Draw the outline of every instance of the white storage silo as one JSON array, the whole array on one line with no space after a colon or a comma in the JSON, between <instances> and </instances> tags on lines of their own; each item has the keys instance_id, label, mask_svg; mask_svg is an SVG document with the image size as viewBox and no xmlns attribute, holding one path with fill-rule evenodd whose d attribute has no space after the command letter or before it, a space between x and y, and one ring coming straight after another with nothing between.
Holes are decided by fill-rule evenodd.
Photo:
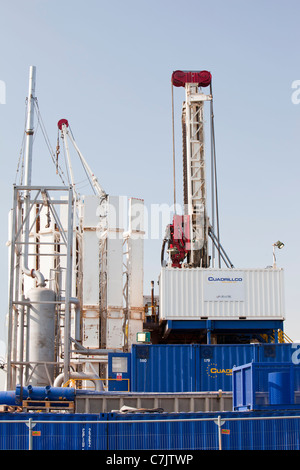
<instances>
[{"instance_id":1,"label":"white storage silo","mask_svg":"<svg viewBox=\"0 0 300 470\"><path fill-rule=\"evenodd\" d=\"M30 303L29 318L29 329L28 340L29 362L34 366L34 371L30 380L30 384L36 386L45 386L50 385L54 378L54 364L46 364L55 362L55 305L56 295L54 291L50 289L42 287L33 288L28 292L27 296ZM41 361L43 364L39 364Z\"/></svg>"}]
</instances>

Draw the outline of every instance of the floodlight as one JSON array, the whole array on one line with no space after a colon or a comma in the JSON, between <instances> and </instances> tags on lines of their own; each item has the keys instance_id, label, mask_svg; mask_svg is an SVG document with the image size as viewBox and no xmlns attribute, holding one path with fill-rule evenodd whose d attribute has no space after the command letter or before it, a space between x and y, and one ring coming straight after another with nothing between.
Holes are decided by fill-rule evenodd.
<instances>
[{"instance_id":1,"label":"floodlight","mask_svg":"<svg viewBox=\"0 0 300 470\"><path fill-rule=\"evenodd\" d=\"M277 241L275 245L278 249L282 249L284 247L284 243L280 241Z\"/></svg>"},{"instance_id":2,"label":"floodlight","mask_svg":"<svg viewBox=\"0 0 300 470\"><path fill-rule=\"evenodd\" d=\"M273 244L273 268L276 268L276 261L275 252L275 248L282 249L284 247L284 243L278 240L277 242Z\"/></svg>"}]
</instances>

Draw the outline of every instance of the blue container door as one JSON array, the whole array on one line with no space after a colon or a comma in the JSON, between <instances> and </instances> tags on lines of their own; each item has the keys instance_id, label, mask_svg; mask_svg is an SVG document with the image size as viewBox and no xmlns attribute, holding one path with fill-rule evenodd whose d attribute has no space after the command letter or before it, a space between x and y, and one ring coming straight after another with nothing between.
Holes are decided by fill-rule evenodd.
<instances>
[{"instance_id":1,"label":"blue container door","mask_svg":"<svg viewBox=\"0 0 300 470\"><path fill-rule=\"evenodd\" d=\"M269 405L288 405L292 404L291 398L290 381L290 370L283 372L271 372L268 374L269 398Z\"/></svg>"},{"instance_id":2,"label":"blue container door","mask_svg":"<svg viewBox=\"0 0 300 470\"><path fill-rule=\"evenodd\" d=\"M109 353L108 358L108 391L130 391L131 365L131 353Z\"/></svg>"},{"instance_id":3,"label":"blue container door","mask_svg":"<svg viewBox=\"0 0 300 470\"><path fill-rule=\"evenodd\" d=\"M133 345L132 350L132 391L139 392L181 392L196 391L195 374L196 369L195 358L195 345Z\"/></svg>"},{"instance_id":4,"label":"blue container door","mask_svg":"<svg viewBox=\"0 0 300 470\"><path fill-rule=\"evenodd\" d=\"M221 389L223 391L232 391L232 368L235 366L239 366L256 360L257 349L255 344L235 345L230 344L228 345L202 345L194 346L197 348L196 359L196 391L217 391Z\"/></svg>"}]
</instances>

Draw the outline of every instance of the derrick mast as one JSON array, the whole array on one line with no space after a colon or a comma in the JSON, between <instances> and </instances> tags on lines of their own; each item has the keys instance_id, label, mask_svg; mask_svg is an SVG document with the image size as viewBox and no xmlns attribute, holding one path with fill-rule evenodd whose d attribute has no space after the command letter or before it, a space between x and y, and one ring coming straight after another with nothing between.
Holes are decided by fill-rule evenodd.
<instances>
[{"instance_id":1,"label":"derrick mast","mask_svg":"<svg viewBox=\"0 0 300 470\"><path fill-rule=\"evenodd\" d=\"M205 85L210 83L210 72L202 72L200 73L187 73L182 76L182 85L178 86L185 86L185 93L186 97L182 112L183 144L183 165L184 173L183 177L184 197L184 205L185 215L189 215L190 233L191 235L188 259L189 264L193 267L209 267L208 242L208 237L209 219L207 213L206 178L204 136L204 102L211 99L211 95L206 95L199 90L199 82ZM176 84L176 73L175 71L172 78L173 84Z\"/></svg>"},{"instance_id":2,"label":"derrick mast","mask_svg":"<svg viewBox=\"0 0 300 470\"><path fill-rule=\"evenodd\" d=\"M173 223L168 226L163 246L163 251L168 241L168 250L173 267L180 267L185 259L188 267L209 267L210 261L208 250L208 238L210 231L210 225L207 210L206 177L205 152L204 125L204 102L212 100L212 95L203 93L202 88L211 85L211 75L209 71L191 72L174 71L172 75L172 86L185 87L185 99L182 110L183 156L183 181L184 215L174 215Z\"/></svg>"}]
</instances>

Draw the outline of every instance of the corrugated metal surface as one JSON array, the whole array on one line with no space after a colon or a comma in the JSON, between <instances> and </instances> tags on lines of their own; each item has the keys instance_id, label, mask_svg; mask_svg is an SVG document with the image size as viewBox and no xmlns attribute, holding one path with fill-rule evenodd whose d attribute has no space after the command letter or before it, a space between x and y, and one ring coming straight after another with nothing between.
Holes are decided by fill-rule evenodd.
<instances>
[{"instance_id":1,"label":"corrugated metal surface","mask_svg":"<svg viewBox=\"0 0 300 470\"><path fill-rule=\"evenodd\" d=\"M280 320L284 319L283 269L240 270L232 269L228 270L195 268L189 269L162 268L160 275L160 318L167 320L176 320L199 319L204 316L213 319L237 319L242 316L248 319Z\"/></svg>"},{"instance_id":2,"label":"corrugated metal surface","mask_svg":"<svg viewBox=\"0 0 300 470\"><path fill-rule=\"evenodd\" d=\"M300 344L292 343L284 343L276 344L257 344L256 346L259 351L256 359L260 362L291 362L295 364L300 364Z\"/></svg>"},{"instance_id":3,"label":"corrugated metal surface","mask_svg":"<svg viewBox=\"0 0 300 470\"><path fill-rule=\"evenodd\" d=\"M131 391L148 392L176 392L195 391L195 387L196 357L193 345L132 345L132 363L131 368L132 372L131 387Z\"/></svg>"},{"instance_id":4,"label":"corrugated metal surface","mask_svg":"<svg viewBox=\"0 0 300 470\"><path fill-rule=\"evenodd\" d=\"M285 362L300 363L300 345L292 344L281 344L204 345L133 345L132 349L131 380L131 392L172 392L195 391L217 391L221 389L225 391L232 391L232 368L254 361L265 362Z\"/></svg>"},{"instance_id":5,"label":"corrugated metal surface","mask_svg":"<svg viewBox=\"0 0 300 470\"><path fill-rule=\"evenodd\" d=\"M259 412L190 413L150 413L85 415L79 414L69 415L54 413L6 413L0 414L0 450L28 450L29 446L28 419L32 419L35 425L32 440L32 450L39 450L151 450L149 457L153 456L151 463L163 466L170 465L171 461L161 461L155 460L158 456L155 450L217 450L219 446L218 426L216 422L219 415L223 421L221 438L222 450L300 450L300 419L298 411ZM5 424L6 419L11 422Z\"/></svg>"},{"instance_id":6,"label":"corrugated metal surface","mask_svg":"<svg viewBox=\"0 0 300 470\"><path fill-rule=\"evenodd\" d=\"M218 427L215 421L219 415L223 421L221 438L222 442L222 450L300 450L299 434L300 428L300 417L297 411L280 412L275 413L267 412L239 412L207 413L151 414L110 415L109 419L122 422L122 424L112 422L109 426L109 436L108 440L109 450L127 450L131 449L150 450L215 450L219 450ZM241 418L253 418L253 420L238 420ZM198 419L206 419L211 421L195 421ZM269 419L276 416L280 419ZM129 426L125 421L131 421ZM152 419L156 422L147 422ZM285 415L287 419L282 419ZM168 463L164 460L163 464Z\"/></svg>"},{"instance_id":7,"label":"corrugated metal surface","mask_svg":"<svg viewBox=\"0 0 300 470\"><path fill-rule=\"evenodd\" d=\"M224 391L232 391L232 370L233 366L238 366L258 359L258 349L255 344L249 344L245 345L200 345L195 349L196 355L196 391L216 391L220 389Z\"/></svg>"},{"instance_id":8,"label":"corrugated metal surface","mask_svg":"<svg viewBox=\"0 0 300 470\"><path fill-rule=\"evenodd\" d=\"M113 450L117 449L122 450L132 449L143 450L169 450L192 449L218 449L218 436L216 424L212 421L193 421L193 418L199 418L212 417L206 414L190 413L171 414L165 413L161 414L137 414L115 415L111 419L123 422L110 424L109 446L109 450ZM129 421L133 422L128 425L125 421ZM147 422L152 419L156 422ZM189 420L188 422L180 420Z\"/></svg>"},{"instance_id":9,"label":"corrugated metal surface","mask_svg":"<svg viewBox=\"0 0 300 470\"><path fill-rule=\"evenodd\" d=\"M75 409L77 413L107 413L120 410L123 406L139 409L149 410L160 409L167 413L176 412L201 412L232 411L232 392L226 392L222 391L222 395L218 392L183 392L173 393L164 392L160 393L156 392L127 392L129 393L122 392L118 393L114 392L102 392L98 394L76 395L75 400Z\"/></svg>"},{"instance_id":10,"label":"corrugated metal surface","mask_svg":"<svg viewBox=\"0 0 300 470\"><path fill-rule=\"evenodd\" d=\"M0 413L0 450L29 450L29 429L27 425L30 417L35 423L32 438L32 450L93 450L99 448L106 449L106 424L101 425L90 423L85 423L85 421L93 421L97 422L101 419L101 415L79 414L41 413ZM6 420L11 420L11 423L5 423ZM56 424L52 421L60 421ZM47 421L45 423L38 421ZM77 422L78 420L83 422Z\"/></svg>"},{"instance_id":11,"label":"corrugated metal surface","mask_svg":"<svg viewBox=\"0 0 300 470\"><path fill-rule=\"evenodd\" d=\"M140 392L172 392L195 391L216 391L220 389L227 391L232 391L232 367L244 364L257 359L258 349L253 345L150 345L146 346L134 345L132 349L132 368L131 391Z\"/></svg>"}]
</instances>

